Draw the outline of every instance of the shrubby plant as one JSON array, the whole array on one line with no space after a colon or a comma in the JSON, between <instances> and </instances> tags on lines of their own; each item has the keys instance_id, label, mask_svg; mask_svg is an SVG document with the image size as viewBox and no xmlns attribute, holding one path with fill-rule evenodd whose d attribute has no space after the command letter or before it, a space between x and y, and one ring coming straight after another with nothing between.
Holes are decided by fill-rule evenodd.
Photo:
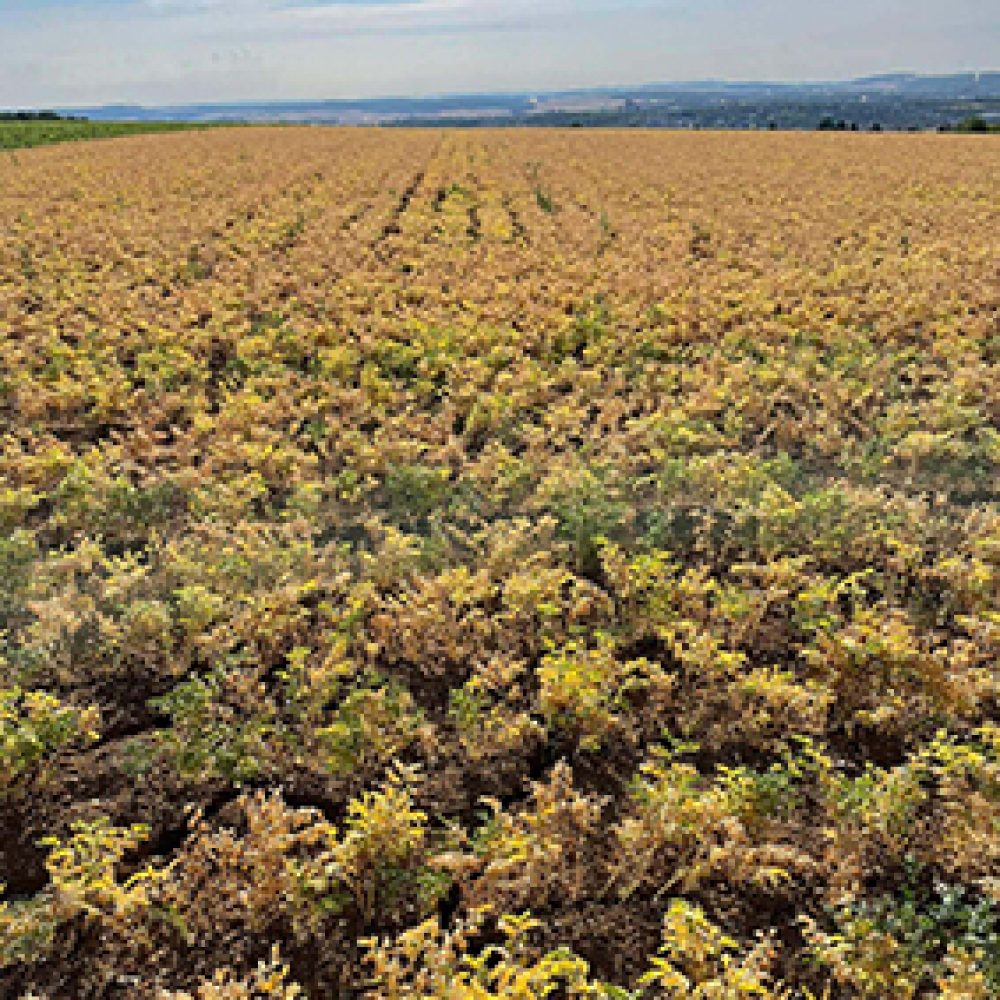
<instances>
[{"instance_id":1,"label":"shrubby plant","mask_svg":"<svg viewBox=\"0 0 1000 1000\"><path fill-rule=\"evenodd\" d=\"M0 997L532 997L984 1000L997 994L1000 576L995 146L951 136L883 136L878 143L790 135L513 132L280 129L211 130L20 153L0 165L0 844Z\"/></svg>"}]
</instances>

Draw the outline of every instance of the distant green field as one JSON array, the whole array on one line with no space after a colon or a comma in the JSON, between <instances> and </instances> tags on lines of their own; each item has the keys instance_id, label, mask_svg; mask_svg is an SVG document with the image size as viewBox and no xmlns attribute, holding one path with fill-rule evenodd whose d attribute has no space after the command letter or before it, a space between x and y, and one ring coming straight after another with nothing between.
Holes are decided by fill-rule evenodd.
<instances>
[{"instance_id":1,"label":"distant green field","mask_svg":"<svg viewBox=\"0 0 1000 1000\"><path fill-rule=\"evenodd\" d=\"M67 141L106 138L130 135L218 127L201 123L177 122L106 122L61 120L63 121L0 121L0 149L14 149L31 147Z\"/></svg>"}]
</instances>

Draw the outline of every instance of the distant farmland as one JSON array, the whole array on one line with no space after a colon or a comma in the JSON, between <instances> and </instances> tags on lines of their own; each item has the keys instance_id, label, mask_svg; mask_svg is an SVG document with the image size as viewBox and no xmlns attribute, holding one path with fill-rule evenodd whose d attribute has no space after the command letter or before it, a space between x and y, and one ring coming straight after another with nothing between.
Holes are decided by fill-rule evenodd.
<instances>
[{"instance_id":1,"label":"distant farmland","mask_svg":"<svg viewBox=\"0 0 1000 1000\"><path fill-rule=\"evenodd\" d=\"M58 998L655 998L988 999L1000 995L1000 249L1000 142L960 135L508 130L348 130L287 127L148 135L0 155L0 884L0 995Z\"/></svg>"},{"instance_id":2,"label":"distant farmland","mask_svg":"<svg viewBox=\"0 0 1000 1000\"><path fill-rule=\"evenodd\" d=\"M109 138L143 134L190 130L211 127L209 123L167 122L100 122L73 120L49 120L21 121L0 119L0 150L26 148L70 141Z\"/></svg>"}]
</instances>

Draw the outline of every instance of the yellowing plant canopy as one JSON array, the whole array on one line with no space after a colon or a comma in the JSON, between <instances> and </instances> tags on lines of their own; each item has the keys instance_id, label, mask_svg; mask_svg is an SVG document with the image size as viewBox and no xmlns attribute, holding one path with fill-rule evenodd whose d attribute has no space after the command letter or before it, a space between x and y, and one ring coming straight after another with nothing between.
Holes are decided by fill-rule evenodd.
<instances>
[{"instance_id":1,"label":"yellowing plant canopy","mask_svg":"<svg viewBox=\"0 0 1000 1000\"><path fill-rule=\"evenodd\" d=\"M124 138L0 154L0 876L0 995L50 997L688 998L996 998L1000 985L1000 143L973 136L247 129Z\"/></svg>"}]
</instances>

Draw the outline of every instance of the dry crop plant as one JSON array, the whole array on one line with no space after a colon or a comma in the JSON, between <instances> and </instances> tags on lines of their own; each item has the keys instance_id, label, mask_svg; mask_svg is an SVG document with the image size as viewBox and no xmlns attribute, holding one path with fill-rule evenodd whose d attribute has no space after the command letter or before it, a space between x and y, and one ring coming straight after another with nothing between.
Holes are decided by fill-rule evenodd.
<instances>
[{"instance_id":1,"label":"dry crop plant","mask_svg":"<svg viewBox=\"0 0 1000 1000\"><path fill-rule=\"evenodd\" d=\"M137 137L0 156L0 897L0 996L63 998L500 998L986 998L1000 996L1000 243L1000 146L970 137L287 129Z\"/></svg>"}]
</instances>

